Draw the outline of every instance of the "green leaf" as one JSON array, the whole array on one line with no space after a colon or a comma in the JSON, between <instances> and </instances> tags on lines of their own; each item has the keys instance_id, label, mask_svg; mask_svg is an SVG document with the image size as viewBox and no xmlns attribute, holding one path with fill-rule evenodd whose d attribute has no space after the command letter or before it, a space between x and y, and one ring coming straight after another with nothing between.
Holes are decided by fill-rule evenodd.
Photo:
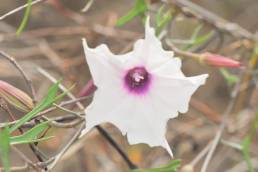
<instances>
[{"instance_id":1,"label":"green leaf","mask_svg":"<svg viewBox=\"0 0 258 172\"><path fill-rule=\"evenodd\" d=\"M156 168L146 169L138 169L131 171L134 172L171 172L175 171L179 168L181 161L179 160L174 160L172 161L167 165L163 167Z\"/></svg>"},{"instance_id":2,"label":"green leaf","mask_svg":"<svg viewBox=\"0 0 258 172\"><path fill-rule=\"evenodd\" d=\"M38 114L40 112L52 105L54 102L63 97L66 93L62 93L62 95L57 97L56 96L58 89L58 88L60 81L57 82L57 83L52 86L49 90L48 95L44 98L42 102L36 106L33 110L24 116L15 124L10 128L10 133L14 131Z\"/></svg>"},{"instance_id":3,"label":"green leaf","mask_svg":"<svg viewBox=\"0 0 258 172\"><path fill-rule=\"evenodd\" d=\"M198 25L194 30L191 36L190 41L191 43L187 45L183 48L183 50L187 50L191 48L195 43L195 41L197 38L199 34L199 33L201 30L203 26L202 24L200 25Z\"/></svg>"},{"instance_id":4,"label":"green leaf","mask_svg":"<svg viewBox=\"0 0 258 172\"><path fill-rule=\"evenodd\" d=\"M156 35L159 35L164 27L171 21L172 17L172 12L173 11L169 10L164 14L163 15L164 6L161 6L158 11L157 15L156 16Z\"/></svg>"},{"instance_id":5,"label":"green leaf","mask_svg":"<svg viewBox=\"0 0 258 172\"><path fill-rule=\"evenodd\" d=\"M199 25L195 28L193 33L191 37L191 40L194 40L198 37L199 33L203 27L203 25L201 24Z\"/></svg>"},{"instance_id":6,"label":"green leaf","mask_svg":"<svg viewBox=\"0 0 258 172\"><path fill-rule=\"evenodd\" d=\"M9 158L10 144L10 140L9 131L7 127L5 128L4 129L0 131L0 153L4 169L4 172L9 172L10 170L10 162Z\"/></svg>"},{"instance_id":7,"label":"green leaf","mask_svg":"<svg viewBox=\"0 0 258 172\"><path fill-rule=\"evenodd\" d=\"M190 44L186 45L183 49L184 50L189 50L189 49L193 47L191 46L197 46L202 44L206 42L210 37L213 33L212 31L206 34L198 36L203 26L204 25L200 25L196 27L190 39Z\"/></svg>"},{"instance_id":8,"label":"green leaf","mask_svg":"<svg viewBox=\"0 0 258 172\"><path fill-rule=\"evenodd\" d=\"M238 82L239 80L239 78L235 75L229 73L226 69L222 68L221 67L220 71L223 76L226 80L229 85L231 85Z\"/></svg>"},{"instance_id":9,"label":"green leaf","mask_svg":"<svg viewBox=\"0 0 258 172\"><path fill-rule=\"evenodd\" d=\"M254 172L253 164L252 163L249 153L249 147L251 143L251 136L249 135L245 137L242 143L243 148L242 151L243 156L247 164L249 171L250 172Z\"/></svg>"},{"instance_id":10,"label":"green leaf","mask_svg":"<svg viewBox=\"0 0 258 172\"><path fill-rule=\"evenodd\" d=\"M32 4L32 0L29 0L27 1L28 5L27 7L21 23L16 33L16 34L18 37L25 28L28 22L31 10Z\"/></svg>"},{"instance_id":11,"label":"green leaf","mask_svg":"<svg viewBox=\"0 0 258 172\"><path fill-rule=\"evenodd\" d=\"M73 85L65 91L60 94L61 95L56 96L55 100L53 101L56 102L61 99L69 92L75 87L75 84Z\"/></svg>"},{"instance_id":12,"label":"green leaf","mask_svg":"<svg viewBox=\"0 0 258 172\"><path fill-rule=\"evenodd\" d=\"M200 36L195 38L192 43L195 47L196 46L204 43L209 39L213 32L210 32L204 35L202 35Z\"/></svg>"},{"instance_id":13,"label":"green leaf","mask_svg":"<svg viewBox=\"0 0 258 172\"><path fill-rule=\"evenodd\" d=\"M10 139L10 144L14 144L13 145L17 144L21 144L37 142L46 140L52 138L50 137L46 137L38 139L38 135L48 128L48 122L44 122L42 123L41 123L37 125L31 129L29 130L25 133L21 135L12 137Z\"/></svg>"},{"instance_id":14,"label":"green leaf","mask_svg":"<svg viewBox=\"0 0 258 172\"><path fill-rule=\"evenodd\" d=\"M140 15L144 15L148 8L147 3L146 4L145 0L136 0L136 3L134 7L125 15L118 19L117 24L116 22L116 26L120 26L119 27L123 25L131 20L135 17Z\"/></svg>"},{"instance_id":15,"label":"green leaf","mask_svg":"<svg viewBox=\"0 0 258 172\"><path fill-rule=\"evenodd\" d=\"M37 139L25 140L21 140L18 142L14 142L10 144L12 145L23 144L36 143L41 142L54 138L54 136L49 136L45 137L39 138Z\"/></svg>"}]
</instances>

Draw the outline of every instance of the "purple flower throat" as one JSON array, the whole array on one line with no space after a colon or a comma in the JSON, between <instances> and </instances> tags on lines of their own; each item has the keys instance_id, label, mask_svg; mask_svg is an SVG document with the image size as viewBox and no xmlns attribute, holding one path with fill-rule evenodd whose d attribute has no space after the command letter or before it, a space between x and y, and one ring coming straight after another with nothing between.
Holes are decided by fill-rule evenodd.
<instances>
[{"instance_id":1,"label":"purple flower throat","mask_svg":"<svg viewBox=\"0 0 258 172\"><path fill-rule=\"evenodd\" d=\"M151 79L151 75L148 72L144 67L135 67L127 71L126 76L125 74L124 80L125 86L130 93L143 94L147 92L148 91Z\"/></svg>"}]
</instances>

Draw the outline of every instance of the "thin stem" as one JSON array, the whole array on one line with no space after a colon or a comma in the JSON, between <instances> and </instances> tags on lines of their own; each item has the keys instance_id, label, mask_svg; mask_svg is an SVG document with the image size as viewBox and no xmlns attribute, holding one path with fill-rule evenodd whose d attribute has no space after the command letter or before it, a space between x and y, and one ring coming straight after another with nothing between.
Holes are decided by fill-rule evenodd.
<instances>
[{"instance_id":1,"label":"thin stem","mask_svg":"<svg viewBox=\"0 0 258 172\"><path fill-rule=\"evenodd\" d=\"M206 172L209 164L214 153L219 143L224 130L227 124L229 117L230 114L234 106L236 99L237 94L232 95L232 99L226 109L223 116L223 120L221 124L220 125L219 129L216 134L212 142L212 144L206 157L202 166L201 171L202 172ZM234 92L238 93L239 89L239 84L241 84L239 81L238 84L235 85L233 92Z\"/></svg>"},{"instance_id":2,"label":"thin stem","mask_svg":"<svg viewBox=\"0 0 258 172\"><path fill-rule=\"evenodd\" d=\"M0 20L2 20L9 16L18 12L26 8L27 8L28 4L27 2L26 4L16 8L1 16L0 15ZM34 5L41 2L45 1L47 0L36 0L32 2L31 5Z\"/></svg>"},{"instance_id":3,"label":"thin stem","mask_svg":"<svg viewBox=\"0 0 258 172\"><path fill-rule=\"evenodd\" d=\"M113 147L122 157L128 165L130 169L137 169L138 167L133 163L131 161L126 154L114 140L102 127L98 125L97 127L96 125L97 130L104 136L104 139L105 137L107 141L108 139L108 141Z\"/></svg>"},{"instance_id":4,"label":"thin stem","mask_svg":"<svg viewBox=\"0 0 258 172\"><path fill-rule=\"evenodd\" d=\"M201 56L201 55L196 53L185 51L183 51L177 48L171 41L167 40L166 42L174 52L177 56L181 56L194 59L197 60L199 60Z\"/></svg>"},{"instance_id":5,"label":"thin stem","mask_svg":"<svg viewBox=\"0 0 258 172\"><path fill-rule=\"evenodd\" d=\"M238 25L238 24L231 22L228 21L205 9L198 5L188 0L162 0L162 2L173 5L177 6L180 9L182 13L186 14L188 16L192 16L209 24L215 27L219 30L230 34L234 37L239 38L243 38L247 39L251 41L257 41L257 37L255 37L252 33Z\"/></svg>"},{"instance_id":6,"label":"thin stem","mask_svg":"<svg viewBox=\"0 0 258 172\"><path fill-rule=\"evenodd\" d=\"M209 150L211 146L211 142L207 144L203 149L190 163L190 165L194 166L206 155Z\"/></svg>"},{"instance_id":7,"label":"thin stem","mask_svg":"<svg viewBox=\"0 0 258 172\"><path fill-rule=\"evenodd\" d=\"M33 163L30 159L26 157L23 153L16 148L17 147L12 146L11 149L15 151L24 161L37 171L40 172L39 166L38 168L34 163L33 165Z\"/></svg>"},{"instance_id":8,"label":"thin stem","mask_svg":"<svg viewBox=\"0 0 258 172\"><path fill-rule=\"evenodd\" d=\"M35 89L34 89L31 79L30 79L22 68L13 57L3 51L0 51L0 55L6 59L11 63L13 64L16 69L20 72L24 79L26 83L29 88L34 104L36 103Z\"/></svg>"},{"instance_id":9,"label":"thin stem","mask_svg":"<svg viewBox=\"0 0 258 172\"><path fill-rule=\"evenodd\" d=\"M81 125L79 129L78 129L74 135L70 140L60 152L55 156L54 160L49 167L49 170L51 170L55 167L58 162L70 147L79 137L85 125L84 123L82 124Z\"/></svg>"}]
</instances>

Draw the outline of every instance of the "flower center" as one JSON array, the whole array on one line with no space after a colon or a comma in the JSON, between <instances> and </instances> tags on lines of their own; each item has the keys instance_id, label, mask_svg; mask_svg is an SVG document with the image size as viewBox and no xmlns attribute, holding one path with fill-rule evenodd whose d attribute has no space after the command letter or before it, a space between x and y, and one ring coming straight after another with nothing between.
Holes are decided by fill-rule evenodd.
<instances>
[{"instance_id":1,"label":"flower center","mask_svg":"<svg viewBox=\"0 0 258 172\"><path fill-rule=\"evenodd\" d=\"M144 67L135 67L131 69L126 73L124 80L126 88L131 92L139 94L146 93L147 89L148 90L150 82L150 75Z\"/></svg>"}]
</instances>

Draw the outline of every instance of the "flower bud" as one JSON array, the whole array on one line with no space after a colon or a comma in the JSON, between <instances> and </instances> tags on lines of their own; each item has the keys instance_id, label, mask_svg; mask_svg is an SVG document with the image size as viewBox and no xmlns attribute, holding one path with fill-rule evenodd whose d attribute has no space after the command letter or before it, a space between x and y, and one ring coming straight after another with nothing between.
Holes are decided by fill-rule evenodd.
<instances>
[{"instance_id":1,"label":"flower bud","mask_svg":"<svg viewBox=\"0 0 258 172\"><path fill-rule=\"evenodd\" d=\"M92 79L90 79L87 83L82 89L79 94L79 97L89 96L91 94L96 90L96 86L95 88L94 83Z\"/></svg>"},{"instance_id":2,"label":"flower bud","mask_svg":"<svg viewBox=\"0 0 258 172\"><path fill-rule=\"evenodd\" d=\"M227 57L215 54L207 53L203 53L201 56L201 61L208 64L209 65L216 67L220 67L233 68L240 68L242 65L239 61L235 60L232 59Z\"/></svg>"},{"instance_id":3,"label":"flower bud","mask_svg":"<svg viewBox=\"0 0 258 172\"><path fill-rule=\"evenodd\" d=\"M25 93L19 89L5 82L0 80L0 98L4 99L6 102L13 106L17 109L24 112L28 112L32 110L34 106L33 103L32 99Z\"/></svg>"}]
</instances>

